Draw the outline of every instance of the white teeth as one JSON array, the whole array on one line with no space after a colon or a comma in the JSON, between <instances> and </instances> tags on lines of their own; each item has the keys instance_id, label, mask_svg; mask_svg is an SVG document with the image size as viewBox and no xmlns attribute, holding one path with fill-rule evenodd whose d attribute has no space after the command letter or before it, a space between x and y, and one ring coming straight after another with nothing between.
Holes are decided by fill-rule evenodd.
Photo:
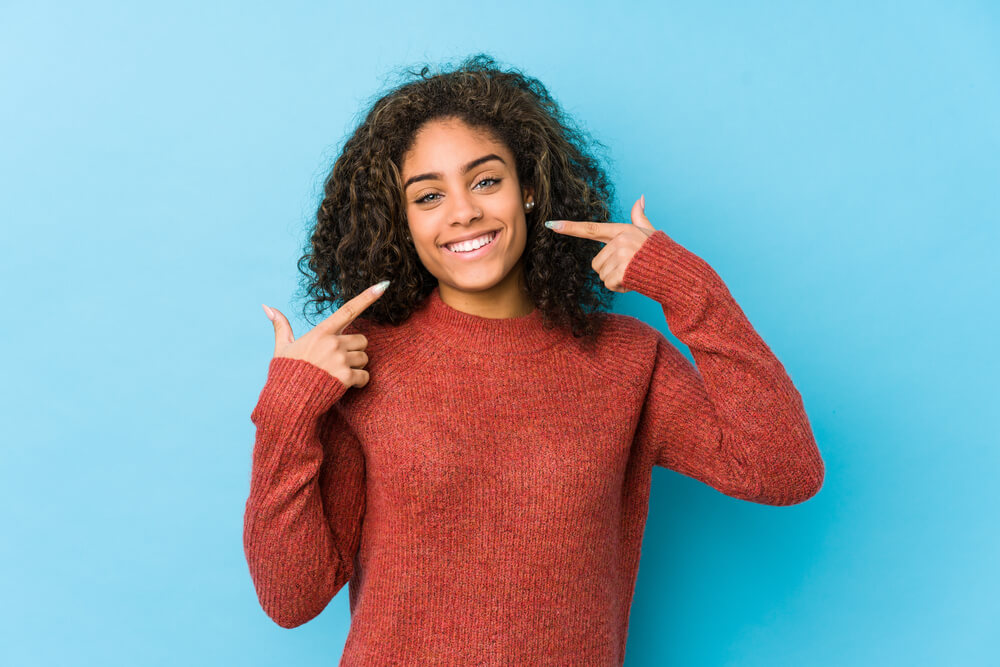
<instances>
[{"instance_id":1,"label":"white teeth","mask_svg":"<svg viewBox=\"0 0 1000 667\"><path fill-rule=\"evenodd\" d=\"M479 248L491 242L497 232L491 232L477 238L467 241L451 244L447 244L445 247L449 250L455 252L468 252Z\"/></svg>"}]
</instances>

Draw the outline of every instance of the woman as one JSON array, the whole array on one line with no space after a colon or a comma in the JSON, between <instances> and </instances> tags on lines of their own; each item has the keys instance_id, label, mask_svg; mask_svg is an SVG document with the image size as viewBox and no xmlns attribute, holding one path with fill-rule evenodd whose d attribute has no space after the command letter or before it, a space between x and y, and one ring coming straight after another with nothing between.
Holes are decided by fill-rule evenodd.
<instances>
[{"instance_id":1,"label":"woman","mask_svg":"<svg viewBox=\"0 0 1000 667\"><path fill-rule=\"evenodd\" d=\"M293 628L317 616L347 581L352 621L341 665L428 664L622 664L654 464L672 469L736 498L772 505L800 503L816 494L825 470L797 389L710 266L649 223L643 196L631 208L631 224L608 221L612 190L583 133L574 129L540 82L478 55L451 71L420 74L378 100L345 145L327 181L307 262L315 302L346 303L296 341L285 316L265 306L275 328L275 352L252 419L257 429L244 535L245 552L262 608L280 626ZM659 331L635 318L600 310L608 296L633 289L660 303L668 326L692 350L697 370Z\"/></svg>"}]
</instances>

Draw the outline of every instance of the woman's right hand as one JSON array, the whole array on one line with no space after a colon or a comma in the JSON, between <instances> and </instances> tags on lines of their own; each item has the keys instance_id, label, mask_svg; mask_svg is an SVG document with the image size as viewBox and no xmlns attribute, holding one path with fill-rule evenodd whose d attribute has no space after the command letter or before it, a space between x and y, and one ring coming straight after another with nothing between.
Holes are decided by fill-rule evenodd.
<instances>
[{"instance_id":1,"label":"woman's right hand","mask_svg":"<svg viewBox=\"0 0 1000 667\"><path fill-rule=\"evenodd\" d=\"M281 357L301 359L325 370L349 388L353 386L362 387L369 382L369 374L363 367L369 360L366 352L367 338L361 334L341 334L342 330L356 319L361 313L381 296L384 291L376 291L377 283L350 300L308 332L296 340L291 327L284 315L279 311L264 305L264 309L274 326L275 336L275 346L274 357Z\"/></svg>"}]
</instances>

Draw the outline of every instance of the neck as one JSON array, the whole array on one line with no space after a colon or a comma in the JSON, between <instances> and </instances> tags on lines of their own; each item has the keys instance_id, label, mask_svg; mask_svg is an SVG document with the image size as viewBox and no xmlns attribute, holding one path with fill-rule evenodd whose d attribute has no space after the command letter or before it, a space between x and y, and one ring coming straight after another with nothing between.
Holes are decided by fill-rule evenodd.
<instances>
[{"instance_id":1,"label":"neck","mask_svg":"<svg viewBox=\"0 0 1000 667\"><path fill-rule=\"evenodd\" d=\"M477 291L465 291L440 281L438 287L441 301L456 310L474 316L492 319L502 319L522 317L533 312L535 307L528 294L520 263L499 283L485 290Z\"/></svg>"}]
</instances>

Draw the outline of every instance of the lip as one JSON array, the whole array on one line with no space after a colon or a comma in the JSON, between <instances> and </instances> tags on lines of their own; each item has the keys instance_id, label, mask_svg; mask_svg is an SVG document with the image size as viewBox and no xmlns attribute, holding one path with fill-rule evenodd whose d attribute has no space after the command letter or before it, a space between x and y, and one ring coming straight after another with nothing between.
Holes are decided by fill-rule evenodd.
<instances>
[{"instance_id":1,"label":"lip","mask_svg":"<svg viewBox=\"0 0 1000 667\"><path fill-rule=\"evenodd\" d=\"M492 240L487 244L471 252L459 253L449 250L446 246L442 245L441 250L449 256L461 260L472 260L481 257L491 251L496 244L503 230L494 230L495 234Z\"/></svg>"},{"instance_id":2,"label":"lip","mask_svg":"<svg viewBox=\"0 0 1000 667\"><path fill-rule=\"evenodd\" d=\"M480 237L488 233L497 232L500 230L498 229L491 230L481 230L475 233L467 235L468 236L453 239L442 245L443 246L450 244L466 241L472 240Z\"/></svg>"}]
</instances>

